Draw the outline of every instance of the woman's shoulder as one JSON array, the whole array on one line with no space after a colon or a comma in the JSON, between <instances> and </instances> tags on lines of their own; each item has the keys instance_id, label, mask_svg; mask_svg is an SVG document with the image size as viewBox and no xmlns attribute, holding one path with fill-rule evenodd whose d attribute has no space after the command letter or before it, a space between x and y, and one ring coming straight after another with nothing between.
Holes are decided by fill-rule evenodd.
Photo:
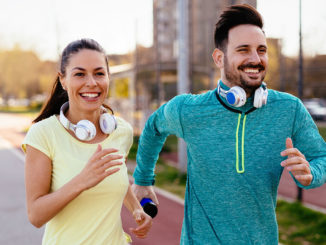
<instances>
[{"instance_id":1,"label":"woman's shoulder","mask_svg":"<svg viewBox=\"0 0 326 245\"><path fill-rule=\"evenodd\" d=\"M50 117L37 122L31 125L30 129L27 131L39 131L48 130L54 127L56 123L57 120L55 115L51 116Z\"/></svg>"},{"instance_id":2,"label":"woman's shoulder","mask_svg":"<svg viewBox=\"0 0 326 245\"><path fill-rule=\"evenodd\" d=\"M133 131L133 129L130 123L126 121L126 120L119 116L115 116L115 117L117 124L117 129L121 129L131 131Z\"/></svg>"}]
</instances>

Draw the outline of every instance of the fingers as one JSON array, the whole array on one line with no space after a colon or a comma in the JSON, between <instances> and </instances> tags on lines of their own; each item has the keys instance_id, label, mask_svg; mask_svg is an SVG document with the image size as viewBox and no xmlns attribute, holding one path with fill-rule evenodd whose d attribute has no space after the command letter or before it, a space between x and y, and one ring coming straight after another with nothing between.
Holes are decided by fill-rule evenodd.
<instances>
[{"instance_id":1,"label":"fingers","mask_svg":"<svg viewBox=\"0 0 326 245\"><path fill-rule=\"evenodd\" d=\"M97 165L102 166L106 165L111 166L109 165L108 164L108 163L113 165L117 165L118 163L118 165L122 163L122 161L116 161L114 160L118 160L123 158L123 155L117 155L119 154L114 155L110 154L112 155L108 155L97 161Z\"/></svg>"},{"instance_id":2,"label":"fingers","mask_svg":"<svg viewBox=\"0 0 326 245\"><path fill-rule=\"evenodd\" d=\"M119 171L121 169L119 168L113 168L115 169L110 169L106 171L104 171L102 178L103 179Z\"/></svg>"},{"instance_id":3,"label":"fingers","mask_svg":"<svg viewBox=\"0 0 326 245\"><path fill-rule=\"evenodd\" d=\"M281 156L286 157L287 157L287 159L281 162L281 166L286 168L286 170L291 171L293 177L303 185L306 186L310 185L313 177L311 174L310 165L303 154L296 148L294 148L293 143L291 138L287 138L286 141L286 148L285 150L281 152Z\"/></svg>"},{"instance_id":4,"label":"fingers","mask_svg":"<svg viewBox=\"0 0 326 245\"><path fill-rule=\"evenodd\" d=\"M151 200L157 205L159 205L159 202L156 195L154 191L152 190L149 194Z\"/></svg>"},{"instance_id":5,"label":"fingers","mask_svg":"<svg viewBox=\"0 0 326 245\"><path fill-rule=\"evenodd\" d=\"M294 164L287 167L285 168L289 171L294 172L301 171L301 173L308 174L310 173L310 169L308 165L305 163L301 163L303 164Z\"/></svg>"},{"instance_id":6,"label":"fingers","mask_svg":"<svg viewBox=\"0 0 326 245\"><path fill-rule=\"evenodd\" d=\"M283 167L287 167L287 169L292 168L296 165L305 164L303 165L309 166L309 163L305 160L307 159L300 157L302 156L294 156L296 157L292 157L285 160L281 162L281 166Z\"/></svg>"},{"instance_id":7,"label":"fingers","mask_svg":"<svg viewBox=\"0 0 326 245\"><path fill-rule=\"evenodd\" d=\"M299 156L303 158L305 158L303 154L296 148L294 148L293 143L291 138L287 138L286 141L286 148L285 150L281 152L281 156L286 156L290 158L295 156Z\"/></svg>"},{"instance_id":8,"label":"fingers","mask_svg":"<svg viewBox=\"0 0 326 245\"><path fill-rule=\"evenodd\" d=\"M310 184L311 182L313 178L314 177L310 174L306 174L308 175L295 175L294 177L301 183L305 186L311 185Z\"/></svg>"},{"instance_id":9,"label":"fingers","mask_svg":"<svg viewBox=\"0 0 326 245\"><path fill-rule=\"evenodd\" d=\"M154 191L154 190L153 186L142 186L134 184L132 185L132 189L136 197L139 201L146 197L149 198L157 205L159 204L159 202Z\"/></svg>"},{"instance_id":10,"label":"fingers","mask_svg":"<svg viewBox=\"0 0 326 245\"><path fill-rule=\"evenodd\" d=\"M102 148L101 146L101 150L98 151L99 146L96 151L93 155L94 156L92 156L94 160L98 159L102 159L103 157L112 153L118 152L118 149L112 148L107 148L102 150Z\"/></svg>"},{"instance_id":11,"label":"fingers","mask_svg":"<svg viewBox=\"0 0 326 245\"><path fill-rule=\"evenodd\" d=\"M286 148L288 149L293 148L293 144L292 139L288 137L286 140Z\"/></svg>"},{"instance_id":12,"label":"fingers","mask_svg":"<svg viewBox=\"0 0 326 245\"><path fill-rule=\"evenodd\" d=\"M136 228L130 228L130 231L135 234L138 238L145 238L150 229L152 225L152 218L144 213L145 212L140 212L142 213L135 214L134 218L139 226Z\"/></svg>"}]
</instances>

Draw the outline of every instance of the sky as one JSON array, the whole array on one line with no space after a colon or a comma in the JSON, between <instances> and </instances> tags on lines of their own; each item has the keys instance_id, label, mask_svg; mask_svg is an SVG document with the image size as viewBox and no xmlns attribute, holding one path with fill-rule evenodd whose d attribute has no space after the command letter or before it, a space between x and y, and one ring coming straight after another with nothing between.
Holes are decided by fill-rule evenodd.
<instances>
[{"instance_id":1,"label":"sky","mask_svg":"<svg viewBox=\"0 0 326 245\"><path fill-rule=\"evenodd\" d=\"M43 60L47 59L56 60L60 51L71 41L79 38L90 37L96 40L104 47L108 54L118 54L130 52L134 49L136 41L145 46L152 46L152 0L94 0L90 1L80 0L0 0L0 49L10 49L18 45L23 49L31 49L36 51ZM282 38L283 46L283 52L287 55L294 56L298 55L299 31L299 0L257 0L257 8L264 18L266 37ZM302 0L302 21L303 47L304 53L309 55L326 54L326 0Z\"/></svg>"}]
</instances>

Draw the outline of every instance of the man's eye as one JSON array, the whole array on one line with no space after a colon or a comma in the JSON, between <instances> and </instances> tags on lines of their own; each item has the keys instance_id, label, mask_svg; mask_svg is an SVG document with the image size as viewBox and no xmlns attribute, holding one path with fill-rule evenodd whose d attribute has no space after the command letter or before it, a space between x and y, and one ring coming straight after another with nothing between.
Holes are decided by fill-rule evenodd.
<instances>
[{"instance_id":1,"label":"man's eye","mask_svg":"<svg viewBox=\"0 0 326 245\"><path fill-rule=\"evenodd\" d=\"M106 75L102 72L97 72L96 75L99 76L103 76Z\"/></svg>"}]
</instances>

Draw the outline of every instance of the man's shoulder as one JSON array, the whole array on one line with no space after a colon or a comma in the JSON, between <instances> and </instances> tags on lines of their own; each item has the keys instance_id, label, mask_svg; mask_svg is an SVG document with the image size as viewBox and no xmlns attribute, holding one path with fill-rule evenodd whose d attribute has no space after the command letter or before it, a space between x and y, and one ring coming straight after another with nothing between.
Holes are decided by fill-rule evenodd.
<instances>
[{"instance_id":1,"label":"man's shoulder","mask_svg":"<svg viewBox=\"0 0 326 245\"><path fill-rule=\"evenodd\" d=\"M289 93L279 91L271 89L268 89L268 103L285 103L294 104L299 102L301 100L295 96Z\"/></svg>"},{"instance_id":2,"label":"man's shoulder","mask_svg":"<svg viewBox=\"0 0 326 245\"><path fill-rule=\"evenodd\" d=\"M216 90L210 90L203 93L197 94L190 94L192 93L186 94L178 95L172 99L172 100L176 102L180 102L185 105L190 106L204 105L213 103L214 101L216 104L216 98L215 101L214 100L215 93L213 92Z\"/></svg>"}]
</instances>

